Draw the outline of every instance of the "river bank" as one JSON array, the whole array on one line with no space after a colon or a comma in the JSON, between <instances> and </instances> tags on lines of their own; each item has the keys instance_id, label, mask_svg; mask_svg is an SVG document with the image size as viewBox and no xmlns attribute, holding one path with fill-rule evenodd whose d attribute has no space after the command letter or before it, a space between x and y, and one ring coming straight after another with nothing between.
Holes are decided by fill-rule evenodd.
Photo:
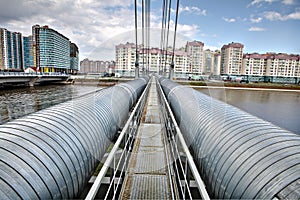
<instances>
[{"instance_id":1,"label":"river bank","mask_svg":"<svg viewBox=\"0 0 300 200\"><path fill-rule=\"evenodd\" d=\"M267 83L247 83L227 82L214 82L206 81L208 82L196 81L175 81L177 82L184 85L189 85L192 87L200 87L198 86L207 87L215 87L242 88L249 89L253 88L260 89L260 88L264 89L279 90L277 89L284 90L299 90L300 92L300 85L292 84L287 84Z\"/></svg>"},{"instance_id":2,"label":"river bank","mask_svg":"<svg viewBox=\"0 0 300 200\"><path fill-rule=\"evenodd\" d=\"M124 78L106 77L101 77L85 76L75 76L77 77L73 77L73 84L78 85L89 85L102 86L107 87L115 85L119 83L127 82L134 79L135 78Z\"/></svg>"}]
</instances>

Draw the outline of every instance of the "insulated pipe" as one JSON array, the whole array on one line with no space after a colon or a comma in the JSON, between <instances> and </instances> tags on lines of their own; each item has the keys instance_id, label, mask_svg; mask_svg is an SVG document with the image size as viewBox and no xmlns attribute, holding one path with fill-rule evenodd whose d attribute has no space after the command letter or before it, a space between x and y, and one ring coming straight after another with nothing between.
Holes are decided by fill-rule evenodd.
<instances>
[{"instance_id":1,"label":"insulated pipe","mask_svg":"<svg viewBox=\"0 0 300 200\"><path fill-rule=\"evenodd\" d=\"M98 162L103 156L112 139L116 136L117 130L121 127L128 116L130 109L138 99L150 78L144 77L108 88L89 95L56 105L5 124L0 125L0 195L1 199L66 199L75 198L79 196L91 175Z\"/></svg>"},{"instance_id":2,"label":"insulated pipe","mask_svg":"<svg viewBox=\"0 0 300 200\"><path fill-rule=\"evenodd\" d=\"M201 175L212 198L218 198L222 199L235 198L250 199L257 198L261 199L286 198L300 199L300 136L295 134L249 114L237 108L212 98L188 87L182 86L160 76L159 81L174 113L175 117L184 136L191 149Z\"/></svg>"}]
</instances>

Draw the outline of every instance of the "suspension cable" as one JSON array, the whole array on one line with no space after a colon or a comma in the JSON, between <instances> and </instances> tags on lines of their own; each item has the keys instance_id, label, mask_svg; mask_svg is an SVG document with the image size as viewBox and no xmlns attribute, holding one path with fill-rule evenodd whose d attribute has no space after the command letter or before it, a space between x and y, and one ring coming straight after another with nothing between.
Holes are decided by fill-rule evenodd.
<instances>
[{"instance_id":1,"label":"suspension cable","mask_svg":"<svg viewBox=\"0 0 300 200\"><path fill-rule=\"evenodd\" d=\"M165 63L166 61L166 46L165 48L166 44L166 35L167 19L167 12L168 4L168 0L166 0L166 2L164 10L164 25L163 40L163 56L164 62L162 68L163 66L163 74L165 77L166 73Z\"/></svg>"},{"instance_id":2,"label":"suspension cable","mask_svg":"<svg viewBox=\"0 0 300 200\"><path fill-rule=\"evenodd\" d=\"M135 28L136 44L136 54L135 69L135 78L138 78L139 76L139 68L138 53L138 40L137 25L137 0L135 0Z\"/></svg>"},{"instance_id":3,"label":"suspension cable","mask_svg":"<svg viewBox=\"0 0 300 200\"><path fill-rule=\"evenodd\" d=\"M145 32L146 31L145 35L146 51L146 71L148 67L149 58L149 54L148 41L148 0L145 0L145 20L146 28Z\"/></svg>"},{"instance_id":4,"label":"suspension cable","mask_svg":"<svg viewBox=\"0 0 300 200\"><path fill-rule=\"evenodd\" d=\"M148 26L148 32L147 30L148 34L148 38L147 36L148 44L148 64L147 73L149 73L150 67L150 60L151 62L150 58L151 54L150 47L150 0L147 0L147 20L148 24L147 28Z\"/></svg>"},{"instance_id":5,"label":"suspension cable","mask_svg":"<svg viewBox=\"0 0 300 200\"><path fill-rule=\"evenodd\" d=\"M170 20L171 8L172 0L169 0L168 16L168 20L167 33L166 44L165 59L165 66L164 66L166 70L167 61L168 59L167 60L168 56L167 58L168 50L168 46L169 34Z\"/></svg>"},{"instance_id":6,"label":"suspension cable","mask_svg":"<svg viewBox=\"0 0 300 200\"><path fill-rule=\"evenodd\" d=\"M144 9L145 11L144 6L145 8L144 3L145 0L142 0L142 53L143 57L142 62L143 62L142 67L143 75L146 75L144 74L145 66L144 68L145 62L145 49L144 38L145 32L144 34L145 24L145 14Z\"/></svg>"},{"instance_id":7,"label":"suspension cable","mask_svg":"<svg viewBox=\"0 0 300 200\"><path fill-rule=\"evenodd\" d=\"M172 58L171 67L175 68L174 67L174 56L175 48L176 38L177 26L178 18L179 4L179 0L177 0L176 13L175 23L174 38L173 43Z\"/></svg>"},{"instance_id":8,"label":"suspension cable","mask_svg":"<svg viewBox=\"0 0 300 200\"><path fill-rule=\"evenodd\" d=\"M162 64L163 64L162 60L163 60L164 53L163 53L164 37L164 28L165 30L164 22L165 14L166 0L163 0L162 13L162 23L161 34L160 49L160 58L159 73L162 73L163 69Z\"/></svg>"}]
</instances>

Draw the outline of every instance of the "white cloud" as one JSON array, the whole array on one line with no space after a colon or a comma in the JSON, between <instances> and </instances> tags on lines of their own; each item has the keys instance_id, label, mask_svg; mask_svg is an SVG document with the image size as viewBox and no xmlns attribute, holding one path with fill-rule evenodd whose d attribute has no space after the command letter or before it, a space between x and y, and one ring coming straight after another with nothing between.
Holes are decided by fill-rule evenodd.
<instances>
[{"instance_id":1,"label":"white cloud","mask_svg":"<svg viewBox=\"0 0 300 200\"><path fill-rule=\"evenodd\" d=\"M43 25L47 25L61 33L77 44L79 48L80 59L82 59L89 56L91 52L105 41L120 34L134 29L134 13L132 10L133 1L129 0L112 0L108 1L88 0L54 0L50 1L36 0L12 0L5 2L0 0L0 21L1 27L4 27L11 31L21 32L23 36L27 36L31 34L31 26L35 24ZM152 15L150 20L158 20L153 17Z\"/></svg>"},{"instance_id":2,"label":"white cloud","mask_svg":"<svg viewBox=\"0 0 300 200\"><path fill-rule=\"evenodd\" d=\"M247 6L252 6L258 4L256 5L261 6L262 3L272 3L276 1L279 1L277 0L252 0L252 2Z\"/></svg>"},{"instance_id":3,"label":"white cloud","mask_svg":"<svg viewBox=\"0 0 300 200\"><path fill-rule=\"evenodd\" d=\"M271 21L279 20L283 20L283 18L281 14L277 12L271 11L267 12L265 12L264 15L265 18Z\"/></svg>"},{"instance_id":4,"label":"white cloud","mask_svg":"<svg viewBox=\"0 0 300 200\"><path fill-rule=\"evenodd\" d=\"M298 10L294 12L286 15L281 15L283 14L273 11L265 12L264 15L265 18L271 21L275 21L280 20L280 21L293 20L300 20L300 11Z\"/></svg>"},{"instance_id":5,"label":"white cloud","mask_svg":"<svg viewBox=\"0 0 300 200\"><path fill-rule=\"evenodd\" d=\"M113 49L113 45L128 41L133 43L135 38L134 31L134 13L132 8L134 3L132 0L111 0L107 1L91 0L53 0L49 1L39 0L16 0L0 1L0 22L1 26L11 31L21 32L23 36L27 36L31 34L31 26L37 24L42 25L47 25L61 33L67 37L79 47L80 60L90 56L101 49L105 45L109 43ZM187 38L184 42L199 35L200 31L199 26L192 24L178 24L178 35L182 35ZM156 28L160 30L161 26L161 10L151 10L150 16L151 20L151 28ZM195 6L191 7L182 7L181 12L186 12L192 14L206 16L206 11ZM151 37L157 44L160 40L160 31L156 31ZM170 31L174 31L174 23L171 19ZM139 28L141 23L139 19ZM126 37L120 37L124 34ZM171 35L169 40L172 41ZM112 58L115 57L113 53Z\"/></svg>"},{"instance_id":6,"label":"white cloud","mask_svg":"<svg viewBox=\"0 0 300 200\"><path fill-rule=\"evenodd\" d=\"M192 38L198 34L199 32L200 31L198 26L194 24L193 25L179 24L177 26L178 33L179 33L189 38Z\"/></svg>"},{"instance_id":7,"label":"white cloud","mask_svg":"<svg viewBox=\"0 0 300 200\"><path fill-rule=\"evenodd\" d=\"M184 6L180 5L179 10L179 14L182 13L186 12L192 14L200 15L202 16L206 16L207 14L207 12L204 8L203 10L198 7L194 6L190 7L188 6ZM171 10L172 12L176 12L176 10L172 9Z\"/></svg>"},{"instance_id":8,"label":"white cloud","mask_svg":"<svg viewBox=\"0 0 300 200\"><path fill-rule=\"evenodd\" d=\"M265 31L265 28L257 27L251 27L247 30L254 32L252 31Z\"/></svg>"},{"instance_id":9,"label":"white cloud","mask_svg":"<svg viewBox=\"0 0 300 200\"><path fill-rule=\"evenodd\" d=\"M288 5L293 5L294 4L294 0L283 0L282 3Z\"/></svg>"},{"instance_id":10,"label":"white cloud","mask_svg":"<svg viewBox=\"0 0 300 200\"><path fill-rule=\"evenodd\" d=\"M227 18L223 17L222 19L227 22L231 23L236 22L236 19L234 18Z\"/></svg>"},{"instance_id":11,"label":"white cloud","mask_svg":"<svg viewBox=\"0 0 300 200\"><path fill-rule=\"evenodd\" d=\"M248 7L251 6L257 5L258 7L262 6L262 3L267 3L271 4L271 3L280 1L281 3L287 5L291 5L295 4L295 0L252 0L252 1L249 5L248 3Z\"/></svg>"},{"instance_id":12,"label":"white cloud","mask_svg":"<svg viewBox=\"0 0 300 200\"><path fill-rule=\"evenodd\" d=\"M262 18L260 17L256 18L250 18L250 21L253 23L260 23L262 20Z\"/></svg>"}]
</instances>

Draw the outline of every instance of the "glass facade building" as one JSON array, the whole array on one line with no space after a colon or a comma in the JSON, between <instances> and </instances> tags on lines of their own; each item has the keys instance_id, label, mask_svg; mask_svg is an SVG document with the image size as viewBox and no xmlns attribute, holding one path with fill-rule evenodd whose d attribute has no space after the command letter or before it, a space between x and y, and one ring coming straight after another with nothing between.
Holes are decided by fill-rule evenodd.
<instances>
[{"instance_id":1,"label":"glass facade building","mask_svg":"<svg viewBox=\"0 0 300 200\"><path fill-rule=\"evenodd\" d=\"M22 34L20 33L8 31L7 29L1 28L0 29L0 70L7 71L19 71L23 70L23 59Z\"/></svg>"},{"instance_id":2,"label":"glass facade building","mask_svg":"<svg viewBox=\"0 0 300 200\"><path fill-rule=\"evenodd\" d=\"M24 70L30 67L34 67L33 53L32 44L32 36L27 36L29 37L23 37L23 44L24 60Z\"/></svg>"},{"instance_id":3,"label":"glass facade building","mask_svg":"<svg viewBox=\"0 0 300 200\"><path fill-rule=\"evenodd\" d=\"M33 49L35 58L34 59L34 63L38 70L42 72L66 72L70 71L70 43L69 39L56 31L52 29L47 26L40 27L38 24L32 27L33 33Z\"/></svg>"},{"instance_id":4,"label":"glass facade building","mask_svg":"<svg viewBox=\"0 0 300 200\"><path fill-rule=\"evenodd\" d=\"M77 45L74 43L70 43L70 69L71 73L75 74L76 73L78 72L79 68L79 51Z\"/></svg>"}]
</instances>

